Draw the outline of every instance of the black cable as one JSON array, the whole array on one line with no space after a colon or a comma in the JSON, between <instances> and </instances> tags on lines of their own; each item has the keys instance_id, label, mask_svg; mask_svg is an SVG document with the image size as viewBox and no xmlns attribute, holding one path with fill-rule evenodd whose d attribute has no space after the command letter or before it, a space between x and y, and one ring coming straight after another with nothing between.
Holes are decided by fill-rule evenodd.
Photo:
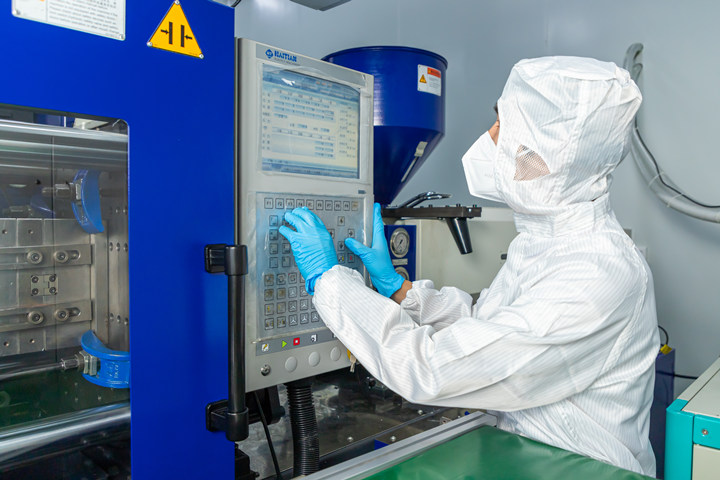
<instances>
[{"instance_id":1,"label":"black cable","mask_svg":"<svg viewBox=\"0 0 720 480\"><path fill-rule=\"evenodd\" d=\"M657 371L659 372L655 372L660 375L671 376L679 378L695 380L699 378L697 376L693 376L678 374L671 372Z\"/></svg>"},{"instance_id":2,"label":"black cable","mask_svg":"<svg viewBox=\"0 0 720 480\"><path fill-rule=\"evenodd\" d=\"M634 122L634 128L640 142L653 163L657 174L656 178L658 178L663 185L667 188L678 194L678 195L699 206L706 208L720 208L720 205L711 205L705 204L694 199L668 184L664 180L658 164L654 156L650 151L643 139L639 131L636 118Z\"/></svg>"},{"instance_id":3,"label":"black cable","mask_svg":"<svg viewBox=\"0 0 720 480\"><path fill-rule=\"evenodd\" d=\"M261 422L263 426L265 432L269 447L274 466L276 472L276 476L277 480L282 480L282 476L278 461L274 447L271 438L266 418L261 405L258 397L257 392L253 392L254 398L260 414Z\"/></svg>"},{"instance_id":4,"label":"black cable","mask_svg":"<svg viewBox=\"0 0 720 480\"><path fill-rule=\"evenodd\" d=\"M658 327L665 335L665 341L663 345L669 345L669 335L666 329L665 330L662 326L658 325Z\"/></svg>"}]
</instances>

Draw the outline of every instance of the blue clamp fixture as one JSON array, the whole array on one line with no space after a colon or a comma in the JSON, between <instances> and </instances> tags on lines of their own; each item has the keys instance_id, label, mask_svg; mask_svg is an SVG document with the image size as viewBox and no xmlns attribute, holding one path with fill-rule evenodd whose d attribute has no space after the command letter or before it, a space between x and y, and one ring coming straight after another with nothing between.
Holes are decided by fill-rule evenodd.
<instances>
[{"instance_id":1,"label":"blue clamp fixture","mask_svg":"<svg viewBox=\"0 0 720 480\"><path fill-rule=\"evenodd\" d=\"M79 198L75 198L72 204L72 209L77 220L83 229L90 234L96 234L104 231L101 216L101 209L99 187L99 178L100 172L96 170L79 170L75 176L73 182L79 193Z\"/></svg>"},{"instance_id":2,"label":"blue clamp fixture","mask_svg":"<svg viewBox=\"0 0 720 480\"><path fill-rule=\"evenodd\" d=\"M92 330L84 333L80 341L85 352L79 352L85 358L83 373L84 378L92 383L103 387L120 388L129 388L130 384L130 357L129 352L113 350L109 349L100 341Z\"/></svg>"}]
</instances>

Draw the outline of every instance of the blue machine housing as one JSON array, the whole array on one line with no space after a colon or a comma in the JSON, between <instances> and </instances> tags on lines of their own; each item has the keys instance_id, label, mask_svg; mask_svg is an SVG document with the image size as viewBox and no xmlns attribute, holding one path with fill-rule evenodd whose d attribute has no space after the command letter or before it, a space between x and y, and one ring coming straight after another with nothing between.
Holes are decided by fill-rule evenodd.
<instances>
[{"instance_id":1,"label":"blue machine housing","mask_svg":"<svg viewBox=\"0 0 720 480\"><path fill-rule=\"evenodd\" d=\"M0 11L0 42L3 48L3 73L0 77L0 103L75 114L123 119L129 124L129 297L130 301L131 419L132 477L137 479L166 478L233 478L233 444L221 433L210 433L205 427L205 405L227 395L227 295L225 278L205 274L203 248L206 243L233 241L234 10L207 0L184 0L181 4L205 57L201 59L148 47L146 43L168 11L174 0L146 0L126 2L126 36L122 41L13 17L9 3Z\"/></svg>"},{"instance_id":2,"label":"blue machine housing","mask_svg":"<svg viewBox=\"0 0 720 480\"><path fill-rule=\"evenodd\" d=\"M428 157L445 133L445 74L448 61L436 53L414 48L398 46L372 46L345 50L327 55L324 60L366 73L374 75L374 189L375 201L385 206L391 203L401 189ZM442 78L441 95L418 90L418 72L420 65L440 70ZM421 156L415 158L419 142L427 142Z\"/></svg>"}]
</instances>

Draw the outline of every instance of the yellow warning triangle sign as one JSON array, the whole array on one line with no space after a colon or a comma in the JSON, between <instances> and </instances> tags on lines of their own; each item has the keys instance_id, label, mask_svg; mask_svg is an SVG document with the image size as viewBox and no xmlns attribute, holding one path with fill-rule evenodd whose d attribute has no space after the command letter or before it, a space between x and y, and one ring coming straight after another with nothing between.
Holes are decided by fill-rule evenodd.
<instances>
[{"instance_id":1,"label":"yellow warning triangle sign","mask_svg":"<svg viewBox=\"0 0 720 480\"><path fill-rule=\"evenodd\" d=\"M427 82L424 75L421 75L421 79L418 81L421 83L427 83Z\"/></svg>"},{"instance_id":2,"label":"yellow warning triangle sign","mask_svg":"<svg viewBox=\"0 0 720 480\"><path fill-rule=\"evenodd\" d=\"M175 0L147 43L148 46L200 58L204 58L203 54L180 4L179 0Z\"/></svg>"}]
</instances>

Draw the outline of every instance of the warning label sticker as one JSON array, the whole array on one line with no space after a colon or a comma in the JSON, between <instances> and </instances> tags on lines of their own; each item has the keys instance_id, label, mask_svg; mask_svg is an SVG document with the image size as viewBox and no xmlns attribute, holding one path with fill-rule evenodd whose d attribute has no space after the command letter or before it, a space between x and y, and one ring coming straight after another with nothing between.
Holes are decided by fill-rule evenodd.
<instances>
[{"instance_id":1,"label":"warning label sticker","mask_svg":"<svg viewBox=\"0 0 720 480\"><path fill-rule=\"evenodd\" d=\"M190 27L189 23L181 6L179 0L175 0L166 14L147 43L148 46L200 58L204 58L202 51Z\"/></svg>"},{"instance_id":2,"label":"warning label sticker","mask_svg":"<svg viewBox=\"0 0 720 480\"><path fill-rule=\"evenodd\" d=\"M83 0L12 0L12 13L17 17L119 40L125 40L126 0L97 0L93 1Z\"/></svg>"},{"instance_id":3,"label":"warning label sticker","mask_svg":"<svg viewBox=\"0 0 720 480\"><path fill-rule=\"evenodd\" d=\"M423 65L418 65L418 91L430 93L438 96L442 96L442 82L441 71L431 67Z\"/></svg>"}]
</instances>

